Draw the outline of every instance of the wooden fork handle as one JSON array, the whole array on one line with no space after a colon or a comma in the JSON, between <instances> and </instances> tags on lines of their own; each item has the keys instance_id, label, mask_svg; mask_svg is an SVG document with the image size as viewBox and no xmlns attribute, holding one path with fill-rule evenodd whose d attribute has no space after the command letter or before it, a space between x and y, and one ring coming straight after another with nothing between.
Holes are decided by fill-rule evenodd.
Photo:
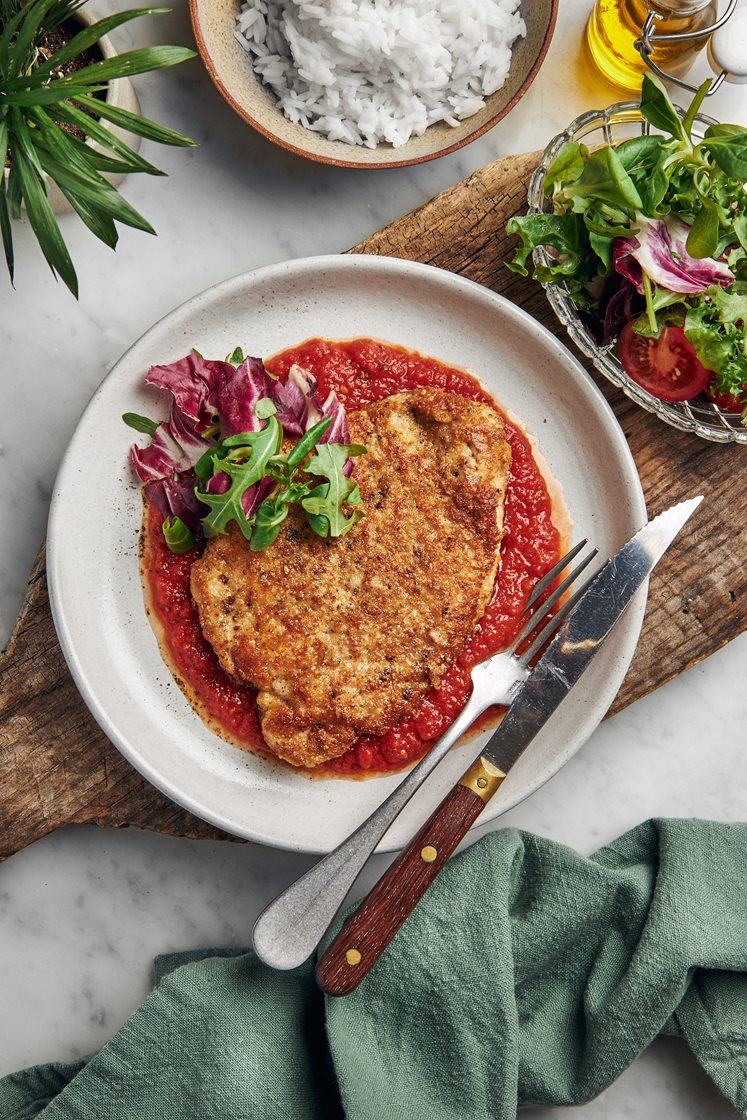
<instances>
[{"instance_id":1,"label":"wooden fork handle","mask_svg":"<svg viewBox=\"0 0 747 1120\"><path fill-rule=\"evenodd\" d=\"M378 882L318 961L315 974L320 987L330 995L345 995L355 989L391 941L501 783L505 775L491 766L487 771L483 759L478 759L440 804L426 823Z\"/></svg>"}]
</instances>

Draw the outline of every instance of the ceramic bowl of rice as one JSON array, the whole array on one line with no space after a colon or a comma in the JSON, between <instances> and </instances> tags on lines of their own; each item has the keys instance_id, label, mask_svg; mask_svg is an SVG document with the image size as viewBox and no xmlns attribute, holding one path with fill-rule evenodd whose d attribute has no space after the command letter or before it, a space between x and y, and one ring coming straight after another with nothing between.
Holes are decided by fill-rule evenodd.
<instances>
[{"instance_id":1,"label":"ceramic bowl of rice","mask_svg":"<svg viewBox=\"0 0 747 1120\"><path fill-rule=\"evenodd\" d=\"M506 115L528 89L544 59L554 28L559 0L190 0L191 16L199 51L215 85L239 116L273 142L298 155L326 164L367 169L408 166L447 154L479 137Z\"/></svg>"}]
</instances>

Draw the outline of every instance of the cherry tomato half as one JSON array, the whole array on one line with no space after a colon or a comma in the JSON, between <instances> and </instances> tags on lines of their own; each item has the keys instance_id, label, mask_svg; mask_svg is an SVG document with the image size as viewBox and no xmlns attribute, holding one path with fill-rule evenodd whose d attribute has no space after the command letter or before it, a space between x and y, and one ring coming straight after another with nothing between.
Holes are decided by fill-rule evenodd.
<instances>
[{"instance_id":1,"label":"cherry tomato half","mask_svg":"<svg viewBox=\"0 0 747 1120\"><path fill-rule=\"evenodd\" d=\"M743 406L742 397L727 393L720 393L713 379L706 388L706 393L710 400L714 402L721 410L727 413L741 413Z\"/></svg>"},{"instance_id":2,"label":"cherry tomato half","mask_svg":"<svg viewBox=\"0 0 747 1120\"><path fill-rule=\"evenodd\" d=\"M618 355L625 372L637 383L658 399L673 402L679 402L693 398L706 388L713 374L701 364L683 329L677 326L665 326L658 338L650 338L636 333L631 321L623 329L618 339Z\"/></svg>"}]
</instances>

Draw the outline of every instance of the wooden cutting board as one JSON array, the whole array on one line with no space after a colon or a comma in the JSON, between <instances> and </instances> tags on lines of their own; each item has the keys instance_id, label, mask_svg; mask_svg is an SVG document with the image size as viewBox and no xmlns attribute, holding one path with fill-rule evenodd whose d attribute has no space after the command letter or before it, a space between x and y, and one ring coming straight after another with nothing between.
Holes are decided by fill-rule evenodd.
<instances>
[{"instance_id":1,"label":"wooden cutting board","mask_svg":"<svg viewBox=\"0 0 747 1120\"><path fill-rule=\"evenodd\" d=\"M224 834L176 806L136 773L99 730L80 698L63 661L49 612L43 552L32 571L24 605L0 668L0 859L68 822L117 827L131 825L194 838L226 838ZM641 639L630 670L610 712L618 711L734 638L747 626L747 447L716 445L675 430L641 410L589 368L613 407L638 465L650 515L683 498L702 493L706 499L684 534L654 572ZM500 159L379 232L352 251L423 261L461 274L507 296L567 341L539 286L505 269L512 243L503 233L508 217L524 210L527 184L537 155L525 155Z\"/></svg>"}]
</instances>

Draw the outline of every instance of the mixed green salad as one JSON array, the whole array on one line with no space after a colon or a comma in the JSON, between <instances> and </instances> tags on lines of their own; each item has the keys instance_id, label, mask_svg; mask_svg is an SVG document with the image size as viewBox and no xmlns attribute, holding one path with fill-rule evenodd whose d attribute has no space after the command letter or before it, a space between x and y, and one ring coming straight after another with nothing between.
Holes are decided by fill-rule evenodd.
<instances>
[{"instance_id":1,"label":"mixed green salad","mask_svg":"<svg viewBox=\"0 0 747 1120\"><path fill-rule=\"evenodd\" d=\"M121 419L131 428L151 438L148 447L132 446L131 460L148 500L163 515L162 530L167 547L176 554L186 553L236 524L253 552L272 546L292 506L299 506L311 530L321 537L344 537L364 515L359 488L351 477L355 457L367 452L364 446L350 443L346 409L333 390L320 401L317 380L306 370L294 364L283 382L269 372L260 358L245 356L238 346L224 361L206 359L195 350L171 364L151 366L145 382L171 395L170 417L160 422L135 413L125 413Z\"/></svg>"},{"instance_id":2,"label":"mixed green salad","mask_svg":"<svg viewBox=\"0 0 747 1120\"><path fill-rule=\"evenodd\" d=\"M642 83L641 112L658 134L643 135L592 150L577 142L566 143L546 173L544 188L552 212L511 218L506 229L522 239L509 268L527 276L527 261L534 247L544 246L551 261L534 266L533 276L542 282L565 284L586 326L601 345L616 343L618 356L627 374L657 399L682 402L704 394L727 412L742 412L742 423L747 426L747 128L731 124L711 124L700 141L692 138L692 127L711 80L703 83L683 117L677 112L659 78L646 74Z\"/></svg>"}]
</instances>

